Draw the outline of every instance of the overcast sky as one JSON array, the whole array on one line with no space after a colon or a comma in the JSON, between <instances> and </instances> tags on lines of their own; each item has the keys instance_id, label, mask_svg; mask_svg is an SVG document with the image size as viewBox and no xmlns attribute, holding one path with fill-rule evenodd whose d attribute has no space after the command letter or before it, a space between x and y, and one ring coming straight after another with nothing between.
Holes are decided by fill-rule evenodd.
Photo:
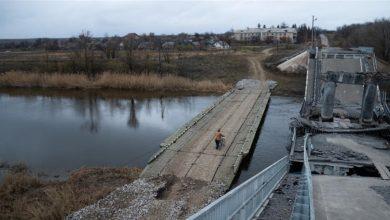
<instances>
[{"instance_id":1,"label":"overcast sky","mask_svg":"<svg viewBox=\"0 0 390 220\"><path fill-rule=\"evenodd\" d=\"M353 0L341 1L328 0L274 1L214 1L140 1L108 0L82 1L70 0L66 1L54 0L0 0L0 38L68 37L75 36L84 29L91 31L94 36L115 35L124 35L130 32L135 32L139 34L153 32L157 34L167 34L183 32L193 33L198 32L209 32L220 33L232 29L237 29L249 27L254 27L259 23L269 25L277 25L284 21L289 25L294 24L311 23L311 15L318 17L317 26L328 29L333 29L344 24L372 21L376 18L390 17L390 1L380 1L376 0L358 1Z\"/></svg>"}]
</instances>

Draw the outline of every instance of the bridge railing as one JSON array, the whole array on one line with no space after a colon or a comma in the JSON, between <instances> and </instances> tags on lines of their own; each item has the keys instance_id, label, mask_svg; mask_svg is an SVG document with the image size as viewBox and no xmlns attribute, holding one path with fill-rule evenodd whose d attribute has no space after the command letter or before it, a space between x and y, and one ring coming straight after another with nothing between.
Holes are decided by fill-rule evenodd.
<instances>
[{"instance_id":1,"label":"bridge railing","mask_svg":"<svg viewBox=\"0 0 390 220\"><path fill-rule=\"evenodd\" d=\"M304 161L301 179L300 178L299 186L295 200L292 213L290 220L298 220L302 219L315 220L315 215L313 201L313 193L312 178L310 166L308 158L312 149L312 145L310 139L310 134L307 133L304 140Z\"/></svg>"},{"instance_id":2,"label":"bridge railing","mask_svg":"<svg viewBox=\"0 0 390 220\"><path fill-rule=\"evenodd\" d=\"M251 219L262 206L266 200L282 179L289 170L289 160L288 156L285 156L259 173L254 176L229 192L187 219L193 220L204 219L224 219Z\"/></svg>"}]
</instances>

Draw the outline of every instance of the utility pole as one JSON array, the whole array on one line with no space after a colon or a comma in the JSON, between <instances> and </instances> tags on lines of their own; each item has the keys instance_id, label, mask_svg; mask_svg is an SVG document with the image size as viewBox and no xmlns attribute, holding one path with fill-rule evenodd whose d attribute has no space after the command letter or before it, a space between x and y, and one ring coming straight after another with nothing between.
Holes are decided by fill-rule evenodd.
<instances>
[{"instance_id":1,"label":"utility pole","mask_svg":"<svg viewBox=\"0 0 390 220\"><path fill-rule=\"evenodd\" d=\"M318 19L313 15L312 16L312 38L311 36L312 40L311 38L312 44L313 49L314 47L314 21Z\"/></svg>"}]
</instances>

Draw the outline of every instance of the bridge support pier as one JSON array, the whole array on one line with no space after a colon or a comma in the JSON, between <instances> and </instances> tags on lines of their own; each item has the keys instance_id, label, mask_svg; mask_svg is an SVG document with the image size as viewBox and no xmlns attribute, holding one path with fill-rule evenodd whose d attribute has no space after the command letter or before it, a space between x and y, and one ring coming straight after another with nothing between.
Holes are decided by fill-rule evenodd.
<instances>
[{"instance_id":1,"label":"bridge support pier","mask_svg":"<svg viewBox=\"0 0 390 220\"><path fill-rule=\"evenodd\" d=\"M376 92L376 88L375 84L371 83L369 83L365 85L363 98L362 105L361 115L361 119L363 123L371 123L373 119L373 111L375 106Z\"/></svg>"},{"instance_id":2,"label":"bridge support pier","mask_svg":"<svg viewBox=\"0 0 390 220\"><path fill-rule=\"evenodd\" d=\"M333 117L334 100L335 96L336 84L335 82L330 81L325 83L324 84L322 93L322 102L321 113L321 117L323 121L332 121Z\"/></svg>"}]
</instances>

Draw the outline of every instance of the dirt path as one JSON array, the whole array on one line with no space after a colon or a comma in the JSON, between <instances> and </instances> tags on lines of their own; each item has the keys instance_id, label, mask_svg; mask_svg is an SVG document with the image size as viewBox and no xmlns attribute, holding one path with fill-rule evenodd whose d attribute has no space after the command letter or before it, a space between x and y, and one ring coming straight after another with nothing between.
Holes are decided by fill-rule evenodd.
<instances>
[{"instance_id":1,"label":"dirt path","mask_svg":"<svg viewBox=\"0 0 390 220\"><path fill-rule=\"evenodd\" d=\"M273 54L272 48L267 48L260 53L248 55L247 59L250 65L251 77L265 82L267 80L272 80L277 82L278 86L272 91L273 95L285 95L290 96L303 95L305 86L305 75L300 75L292 74L290 75L286 74L282 74L281 72L264 69L262 64L267 58Z\"/></svg>"},{"instance_id":2,"label":"dirt path","mask_svg":"<svg viewBox=\"0 0 390 220\"><path fill-rule=\"evenodd\" d=\"M261 63L264 59L271 55L272 55L271 50L274 48L270 48L263 50L261 53L256 56L252 56L248 57L248 60L251 66L250 68L252 72L253 78L258 79L262 81L266 81L267 79L267 72L263 67Z\"/></svg>"},{"instance_id":3,"label":"dirt path","mask_svg":"<svg viewBox=\"0 0 390 220\"><path fill-rule=\"evenodd\" d=\"M321 34L320 33L321 45L324 47L329 47L329 42L327 37L325 36L327 35Z\"/></svg>"}]
</instances>

